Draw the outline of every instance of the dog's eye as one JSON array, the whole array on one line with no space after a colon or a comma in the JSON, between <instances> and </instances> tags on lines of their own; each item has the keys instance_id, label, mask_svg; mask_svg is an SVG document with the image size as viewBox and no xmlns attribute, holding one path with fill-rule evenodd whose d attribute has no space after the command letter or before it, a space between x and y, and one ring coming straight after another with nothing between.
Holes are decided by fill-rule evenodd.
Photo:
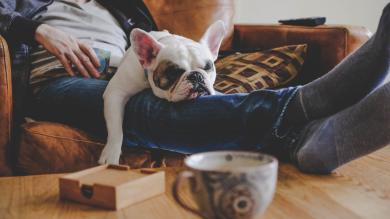
<instances>
[{"instance_id":1,"label":"dog's eye","mask_svg":"<svg viewBox=\"0 0 390 219\"><path fill-rule=\"evenodd\" d=\"M208 71L212 69L213 65L211 61L208 61L204 67L203 70Z\"/></svg>"},{"instance_id":2,"label":"dog's eye","mask_svg":"<svg viewBox=\"0 0 390 219\"><path fill-rule=\"evenodd\" d=\"M186 71L180 68L178 68L174 66L175 67L170 67L166 69L166 76L169 80L174 81L180 77L180 76Z\"/></svg>"}]
</instances>

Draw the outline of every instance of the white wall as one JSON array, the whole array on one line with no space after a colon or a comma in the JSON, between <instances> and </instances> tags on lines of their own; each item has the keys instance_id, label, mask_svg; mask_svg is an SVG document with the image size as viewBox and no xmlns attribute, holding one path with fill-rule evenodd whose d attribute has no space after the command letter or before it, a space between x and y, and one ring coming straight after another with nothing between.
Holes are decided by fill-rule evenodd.
<instances>
[{"instance_id":1,"label":"white wall","mask_svg":"<svg viewBox=\"0 0 390 219\"><path fill-rule=\"evenodd\" d=\"M375 32L382 9L390 0L236 0L236 14L235 23L277 23L278 19L282 19L317 16L326 16L328 24L347 24L364 26Z\"/></svg>"}]
</instances>

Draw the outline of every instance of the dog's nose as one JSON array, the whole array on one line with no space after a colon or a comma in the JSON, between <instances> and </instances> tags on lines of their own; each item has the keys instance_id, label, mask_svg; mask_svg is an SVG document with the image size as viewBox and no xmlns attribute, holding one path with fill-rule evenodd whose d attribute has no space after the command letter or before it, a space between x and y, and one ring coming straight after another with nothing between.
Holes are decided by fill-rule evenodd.
<instances>
[{"instance_id":1,"label":"dog's nose","mask_svg":"<svg viewBox=\"0 0 390 219\"><path fill-rule=\"evenodd\" d=\"M196 71L192 71L187 77L187 80L191 82L192 84L196 84L202 82L203 82L204 79L202 74L200 72Z\"/></svg>"},{"instance_id":2,"label":"dog's nose","mask_svg":"<svg viewBox=\"0 0 390 219\"><path fill-rule=\"evenodd\" d=\"M208 95L210 95L211 94L205 83L205 79L203 75L198 71L191 71L187 77L187 80L192 83L193 87L192 90L196 92L198 92L199 96Z\"/></svg>"}]
</instances>

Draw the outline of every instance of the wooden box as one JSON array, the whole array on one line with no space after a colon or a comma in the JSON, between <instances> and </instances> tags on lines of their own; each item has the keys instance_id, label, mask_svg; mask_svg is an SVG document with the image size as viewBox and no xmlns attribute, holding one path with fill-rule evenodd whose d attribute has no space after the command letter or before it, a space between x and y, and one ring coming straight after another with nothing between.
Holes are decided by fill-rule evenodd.
<instances>
[{"instance_id":1,"label":"wooden box","mask_svg":"<svg viewBox=\"0 0 390 219\"><path fill-rule=\"evenodd\" d=\"M105 208L117 210L125 207L145 200L165 192L165 172L151 172L143 170L130 170L128 166L108 165L104 165L59 177L59 182L60 198Z\"/></svg>"}]
</instances>

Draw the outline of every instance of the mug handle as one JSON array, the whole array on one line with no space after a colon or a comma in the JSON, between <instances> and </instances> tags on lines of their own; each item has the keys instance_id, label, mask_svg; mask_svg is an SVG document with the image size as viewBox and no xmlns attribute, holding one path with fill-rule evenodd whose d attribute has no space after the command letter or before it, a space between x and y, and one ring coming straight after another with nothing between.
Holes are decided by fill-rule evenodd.
<instances>
[{"instance_id":1,"label":"mug handle","mask_svg":"<svg viewBox=\"0 0 390 219\"><path fill-rule=\"evenodd\" d=\"M192 172L188 171L184 171L180 173L179 173L178 177L175 180L172 187L172 194L175 201L182 207L186 210L190 212L203 218L207 218L199 210L189 206L185 203L183 201L180 197L179 194L179 188L181 185L183 181L183 179L194 180L195 180L194 175Z\"/></svg>"}]
</instances>

